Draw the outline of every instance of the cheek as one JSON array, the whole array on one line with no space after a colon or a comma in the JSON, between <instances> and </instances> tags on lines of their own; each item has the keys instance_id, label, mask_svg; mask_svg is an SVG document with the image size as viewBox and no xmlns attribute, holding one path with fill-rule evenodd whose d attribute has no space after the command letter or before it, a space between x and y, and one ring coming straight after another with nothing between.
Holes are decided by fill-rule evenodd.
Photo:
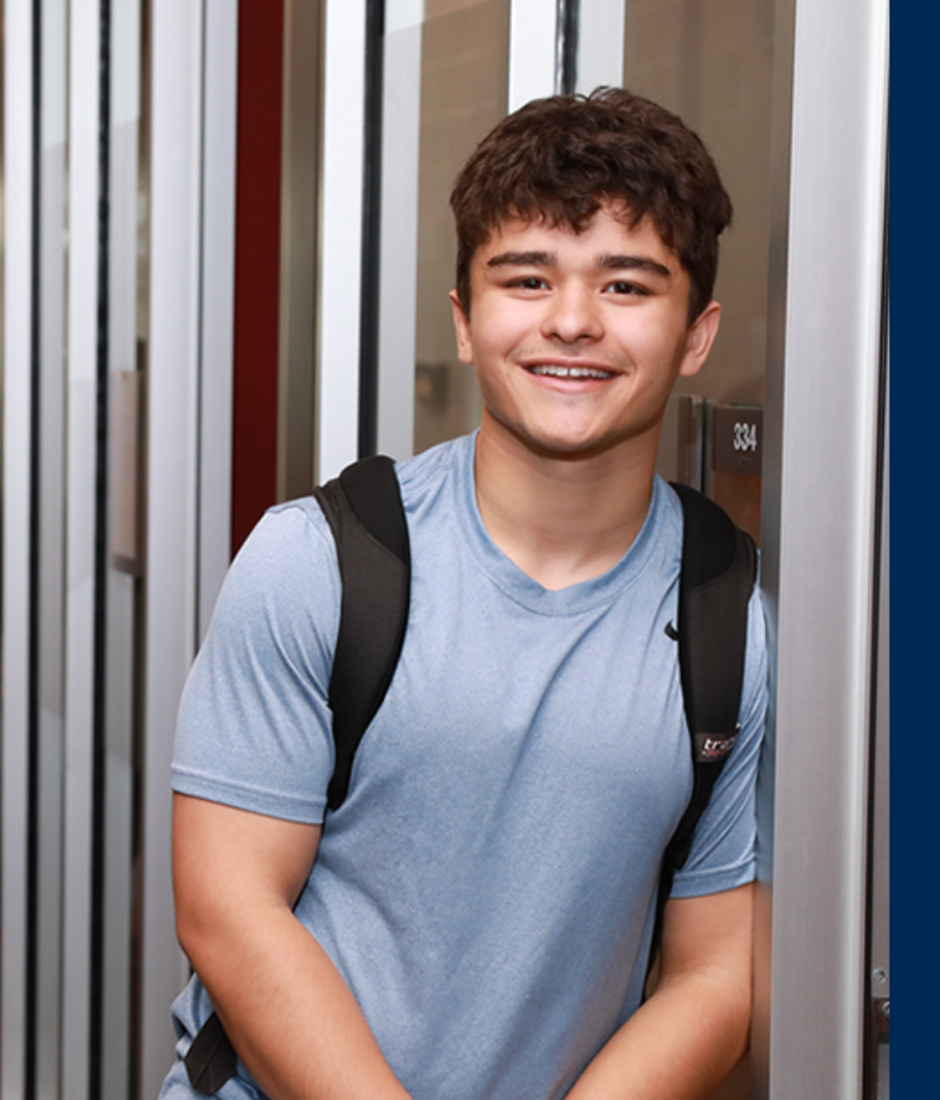
<instances>
[{"instance_id":1,"label":"cheek","mask_svg":"<svg viewBox=\"0 0 940 1100\"><path fill-rule=\"evenodd\" d=\"M525 303L504 300L492 301L483 296L478 312L473 315L473 345L478 356L501 357L510 355L526 342L533 330L534 320L531 309L525 308Z\"/></svg>"},{"instance_id":2,"label":"cheek","mask_svg":"<svg viewBox=\"0 0 940 1100\"><path fill-rule=\"evenodd\" d=\"M476 355L473 363L477 386L484 405L493 410L515 404L515 374L518 369L507 364L506 357L488 345L476 344L475 349Z\"/></svg>"},{"instance_id":3,"label":"cheek","mask_svg":"<svg viewBox=\"0 0 940 1100\"><path fill-rule=\"evenodd\" d=\"M670 317L657 323L653 318L634 329L626 345L635 362L647 368L646 383L653 385L667 377L671 379L678 371L683 361L686 343L685 331L677 332L675 326L667 323Z\"/></svg>"},{"instance_id":4,"label":"cheek","mask_svg":"<svg viewBox=\"0 0 940 1100\"><path fill-rule=\"evenodd\" d=\"M473 364L478 388L485 403L499 394L504 390L503 374L499 369L496 362L478 348L478 352Z\"/></svg>"}]
</instances>

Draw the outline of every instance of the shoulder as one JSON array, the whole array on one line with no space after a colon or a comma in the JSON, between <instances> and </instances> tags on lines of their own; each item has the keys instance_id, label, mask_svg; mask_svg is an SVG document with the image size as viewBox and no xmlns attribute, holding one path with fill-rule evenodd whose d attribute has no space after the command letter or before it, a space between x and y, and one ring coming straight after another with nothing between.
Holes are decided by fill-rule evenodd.
<instances>
[{"instance_id":1,"label":"shoulder","mask_svg":"<svg viewBox=\"0 0 940 1100\"><path fill-rule=\"evenodd\" d=\"M205 641L191 669L181 700L173 760L173 787L178 792L270 816L314 824L321 822L333 757L328 696L329 679L338 628L341 592L334 548L327 524L314 501L306 499L275 507L264 515L239 551L225 579Z\"/></svg>"},{"instance_id":2,"label":"shoulder","mask_svg":"<svg viewBox=\"0 0 940 1100\"><path fill-rule=\"evenodd\" d=\"M264 514L236 555L223 583L205 646L214 654L225 648L248 646L248 652L258 653L269 648L301 653L311 645L328 659L337 635L341 597L341 583L333 538L316 501L310 496L276 506Z\"/></svg>"},{"instance_id":3,"label":"shoulder","mask_svg":"<svg viewBox=\"0 0 940 1100\"><path fill-rule=\"evenodd\" d=\"M476 432L441 443L411 458L397 463L396 468L406 515L418 514L431 505L440 494L455 486L465 477L472 476Z\"/></svg>"},{"instance_id":4,"label":"shoulder","mask_svg":"<svg viewBox=\"0 0 940 1100\"><path fill-rule=\"evenodd\" d=\"M255 527L233 561L224 585L244 597L256 600L277 592L289 596L307 592L314 580L321 589L324 584L338 588L338 568L334 544L327 522L314 497L305 497L276 506L268 510Z\"/></svg>"},{"instance_id":5,"label":"shoulder","mask_svg":"<svg viewBox=\"0 0 940 1100\"><path fill-rule=\"evenodd\" d=\"M306 496L273 506L265 512L237 554L233 565L238 564L244 559L251 562L261 558L274 556L279 557L288 552L292 554L321 556L332 548L332 540L327 522L314 496Z\"/></svg>"}]
</instances>

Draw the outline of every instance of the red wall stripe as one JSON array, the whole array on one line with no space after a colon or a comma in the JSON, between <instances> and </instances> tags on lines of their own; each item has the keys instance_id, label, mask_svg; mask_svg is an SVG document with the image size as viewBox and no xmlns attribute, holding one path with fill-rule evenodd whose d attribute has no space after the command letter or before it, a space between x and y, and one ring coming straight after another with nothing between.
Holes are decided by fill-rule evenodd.
<instances>
[{"instance_id":1,"label":"red wall stripe","mask_svg":"<svg viewBox=\"0 0 940 1100\"><path fill-rule=\"evenodd\" d=\"M283 0L240 0L239 21L235 275L234 365L231 546L233 556L264 511L276 501L277 455L278 346L283 54Z\"/></svg>"}]
</instances>

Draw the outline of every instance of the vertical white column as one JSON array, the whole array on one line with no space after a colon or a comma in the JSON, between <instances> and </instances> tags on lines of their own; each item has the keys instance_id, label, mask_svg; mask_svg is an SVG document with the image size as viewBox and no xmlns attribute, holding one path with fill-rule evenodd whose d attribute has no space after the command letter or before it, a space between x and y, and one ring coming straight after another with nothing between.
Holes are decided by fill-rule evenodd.
<instances>
[{"instance_id":1,"label":"vertical white column","mask_svg":"<svg viewBox=\"0 0 940 1100\"><path fill-rule=\"evenodd\" d=\"M199 516L198 641L203 639L230 558L234 308L238 15L238 6L226 0L206 0L203 145L203 200L201 298L201 386L199 444L200 482Z\"/></svg>"},{"instance_id":2,"label":"vertical white column","mask_svg":"<svg viewBox=\"0 0 940 1100\"><path fill-rule=\"evenodd\" d=\"M386 5L382 138L379 345L377 450L400 460L413 454L414 427L414 391L417 285L417 262L422 20L425 12L423 2L400 2Z\"/></svg>"},{"instance_id":3,"label":"vertical white column","mask_svg":"<svg viewBox=\"0 0 940 1100\"><path fill-rule=\"evenodd\" d=\"M88 1076L93 748L95 467L98 280L98 149L100 28L98 4L93 0L72 0L69 16L69 120L68 393L65 750L64 920L63 927L63 1065L69 1068L63 1078L63 1098L79 1100L86 1096Z\"/></svg>"},{"instance_id":4,"label":"vertical white column","mask_svg":"<svg viewBox=\"0 0 940 1100\"><path fill-rule=\"evenodd\" d=\"M547 0L511 0L510 12L509 59L509 98L508 109L510 113L533 99L554 94L556 35L556 4Z\"/></svg>"},{"instance_id":5,"label":"vertical white column","mask_svg":"<svg viewBox=\"0 0 940 1100\"><path fill-rule=\"evenodd\" d=\"M2 751L2 818L0 860L0 963L3 978L0 996L0 1094L14 1098L22 1095L24 1071L26 820L28 705L30 408L32 290L32 99L32 4L6 4L4 13L3 92L4 235L2 300L3 338L3 584Z\"/></svg>"},{"instance_id":6,"label":"vertical white column","mask_svg":"<svg viewBox=\"0 0 940 1100\"><path fill-rule=\"evenodd\" d=\"M358 456L358 438L361 270L363 197L366 15L364 0L326 0L323 165L321 188L321 220L320 307L318 329L318 386L315 479L325 482Z\"/></svg>"},{"instance_id":7,"label":"vertical white column","mask_svg":"<svg viewBox=\"0 0 940 1100\"><path fill-rule=\"evenodd\" d=\"M184 959L176 943L170 871L170 767L178 704L194 651L196 600L197 411L200 301L202 58L203 5L201 0L160 0L152 6L152 98L149 383L148 393L146 607L143 792L144 806L141 1096L155 1097L173 1058L174 1037L168 1008L185 979Z\"/></svg>"},{"instance_id":8,"label":"vertical white column","mask_svg":"<svg viewBox=\"0 0 940 1100\"><path fill-rule=\"evenodd\" d=\"M624 36L625 26L625 0L580 0L578 36L576 91L587 95L600 84L619 88L623 83Z\"/></svg>"},{"instance_id":9,"label":"vertical white column","mask_svg":"<svg viewBox=\"0 0 940 1100\"><path fill-rule=\"evenodd\" d=\"M777 7L777 27L787 27L795 11L789 171L775 186L764 488L763 576L776 650L776 700L764 760L764 807L768 786L773 785L773 828L762 827L763 850L772 849L772 973L759 950L758 1012L754 1028L760 1075L754 1095L766 1097L769 1047L769 1095L775 1100L820 1097L855 1100L862 1095L868 775L883 255L887 97L887 0L795 0Z\"/></svg>"}]
</instances>

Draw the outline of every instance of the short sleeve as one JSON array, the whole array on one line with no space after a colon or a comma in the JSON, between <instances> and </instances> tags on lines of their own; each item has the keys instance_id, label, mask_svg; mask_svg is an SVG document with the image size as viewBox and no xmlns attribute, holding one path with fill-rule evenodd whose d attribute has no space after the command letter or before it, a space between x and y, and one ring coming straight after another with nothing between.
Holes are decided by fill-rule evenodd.
<instances>
[{"instance_id":1,"label":"short sleeve","mask_svg":"<svg viewBox=\"0 0 940 1100\"><path fill-rule=\"evenodd\" d=\"M728 890L753 880L755 873L755 843L756 829L755 794L758 764L765 724L768 688L765 616L759 588L756 584L748 609L748 637L738 739L715 786L709 804L697 825L690 854L684 867L675 875L671 897L694 897Z\"/></svg>"},{"instance_id":2,"label":"short sleeve","mask_svg":"<svg viewBox=\"0 0 940 1100\"><path fill-rule=\"evenodd\" d=\"M339 619L340 585L334 546L327 524L312 497L270 510L253 531L228 571L205 642L190 672L181 702L173 762L173 787L175 791L278 818L316 824L322 822L333 761L328 685Z\"/></svg>"}]
</instances>

